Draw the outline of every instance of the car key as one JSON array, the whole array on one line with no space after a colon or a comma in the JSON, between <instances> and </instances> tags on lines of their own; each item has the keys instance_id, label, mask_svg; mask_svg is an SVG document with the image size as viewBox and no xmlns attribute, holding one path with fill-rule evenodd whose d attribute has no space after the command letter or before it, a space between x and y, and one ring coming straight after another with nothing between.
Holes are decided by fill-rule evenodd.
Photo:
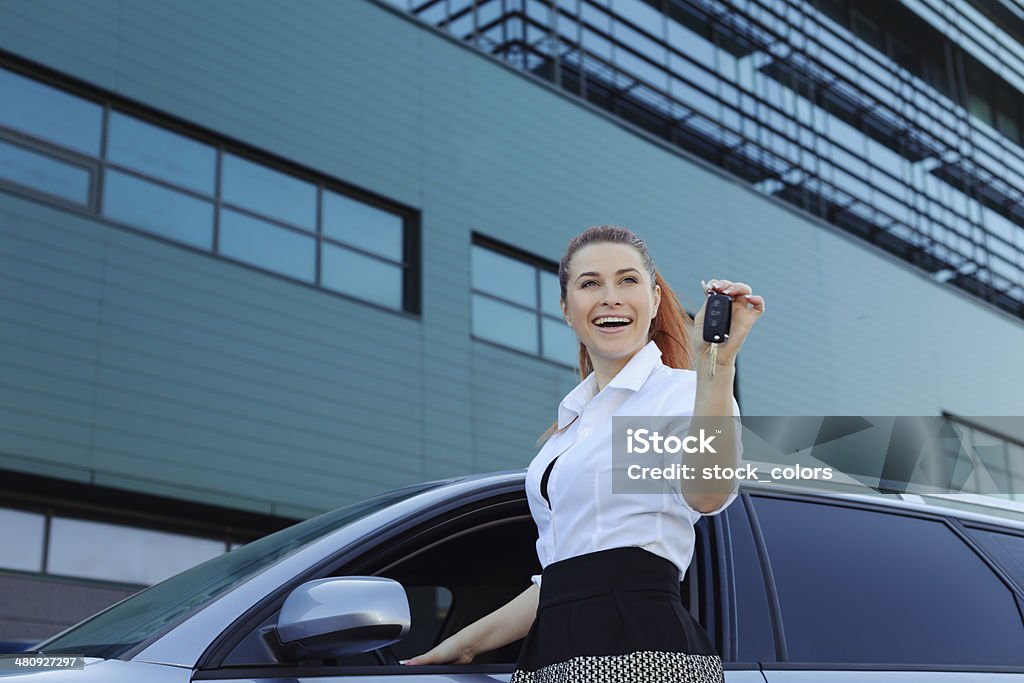
<instances>
[{"instance_id":1,"label":"car key","mask_svg":"<svg viewBox=\"0 0 1024 683\"><path fill-rule=\"evenodd\" d=\"M711 363L710 376L714 377L717 360L718 345L728 340L731 321L731 314L732 298L723 294L716 294L710 286L702 282L707 298L702 332L704 341L711 343L710 359Z\"/></svg>"}]
</instances>

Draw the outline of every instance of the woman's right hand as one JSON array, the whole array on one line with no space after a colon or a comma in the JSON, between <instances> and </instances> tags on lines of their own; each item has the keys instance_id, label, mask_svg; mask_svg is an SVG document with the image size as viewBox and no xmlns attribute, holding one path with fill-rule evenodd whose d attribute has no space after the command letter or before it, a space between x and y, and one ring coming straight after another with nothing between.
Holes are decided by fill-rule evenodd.
<instances>
[{"instance_id":1,"label":"woman's right hand","mask_svg":"<svg viewBox=\"0 0 1024 683\"><path fill-rule=\"evenodd\" d=\"M471 664L477 654L489 652L526 636L533 623L538 609L539 587L532 583L522 593L498 609L472 623L446 639L429 651L399 663L408 665Z\"/></svg>"},{"instance_id":2,"label":"woman's right hand","mask_svg":"<svg viewBox=\"0 0 1024 683\"><path fill-rule=\"evenodd\" d=\"M407 660L400 661L404 665L454 664L470 664L473 660L473 654L459 643L454 636L448 638L430 650Z\"/></svg>"}]
</instances>

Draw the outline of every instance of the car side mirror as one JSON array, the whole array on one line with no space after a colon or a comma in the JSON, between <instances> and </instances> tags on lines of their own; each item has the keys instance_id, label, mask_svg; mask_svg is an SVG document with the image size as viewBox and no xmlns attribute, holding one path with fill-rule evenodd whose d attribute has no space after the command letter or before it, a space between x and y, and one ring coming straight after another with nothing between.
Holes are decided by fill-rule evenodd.
<instances>
[{"instance_id":1,"label":"car side mirror","mask_svg":"<svg viewBox=\"0 0 1024 683\"><path fill-rule=\"evenodd\" d=\"M389 578L362 576L317 579L300 585L289 594L280 610L276 626L265 629L262 634L264 640L279 661L286 662L312 658L341 657L367 652L393 644L407 634L411 625L410 609L407 596L401 584Z\"/></svg>"}]
</instances>

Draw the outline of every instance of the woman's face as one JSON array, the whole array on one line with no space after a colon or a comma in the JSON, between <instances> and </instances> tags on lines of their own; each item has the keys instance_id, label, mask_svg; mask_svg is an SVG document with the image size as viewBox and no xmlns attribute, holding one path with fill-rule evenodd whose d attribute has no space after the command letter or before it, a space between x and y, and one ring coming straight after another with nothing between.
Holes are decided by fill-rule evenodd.
<instances>
[{"instance_id":1,"label":"woman's face","mask_svg":"<svg viewBox=\"0 0 1024 683\"><path fill-rule=\"evenodd\" d=\"M614 243L596 243L579 249L570 260L563 311L579 340L587 349L595 369L609 367L616 372L638 351L648 342L648 331L659 306L661 296L660 287L654 287L644 266L641 254L632 246Z\"/></svg>"}]
</instances>

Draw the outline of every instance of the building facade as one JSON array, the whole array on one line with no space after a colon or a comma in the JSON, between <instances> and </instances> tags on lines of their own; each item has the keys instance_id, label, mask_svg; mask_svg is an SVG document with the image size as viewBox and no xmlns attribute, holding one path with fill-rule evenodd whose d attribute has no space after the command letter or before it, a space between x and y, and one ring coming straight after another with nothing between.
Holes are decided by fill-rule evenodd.
<instances>
[{"instance_id":1,"label":"building facade","mask_svg":"<svg viewBox=\"0 0 1024 683\"><path fill-rule=\"evenodd\" d=\"M1024 94L1024 13L1018 4L996 0L891 2L886 0L743 1L696 0L393 0L394 4L508 64L535 75L739 177L758 190L792 204L882 248L949 283L1021 317L1024 313L1021 226L1024 222Z\"/></svg>"},{"instance_id":2,"label":"building facade","mask_svg":"<svg viewBox=\"0 0 1024 683\"><path fill-rule=\"evenodd\" d=\"M903 3L642 1L222 2L0 1L0 524L14 541L0 546L0 642L36 640L112 599L283 524L410 482L526 466L562 395L575 384L573 340L560 318L553 267L571 235L594 223L622 223L645 236L662 272L691 312L700 306L700 279L724 277L751 282L769 308L741 354L737 390L743 412L764 415L952 415L964 418L1004 464L1008 488L1024 451L1020 435L992 433L978 417L1022 413L1024 161L1019 103L1024 87L1019 13L1007 2L912 0Z\"/></svg>"}]
</instances>

